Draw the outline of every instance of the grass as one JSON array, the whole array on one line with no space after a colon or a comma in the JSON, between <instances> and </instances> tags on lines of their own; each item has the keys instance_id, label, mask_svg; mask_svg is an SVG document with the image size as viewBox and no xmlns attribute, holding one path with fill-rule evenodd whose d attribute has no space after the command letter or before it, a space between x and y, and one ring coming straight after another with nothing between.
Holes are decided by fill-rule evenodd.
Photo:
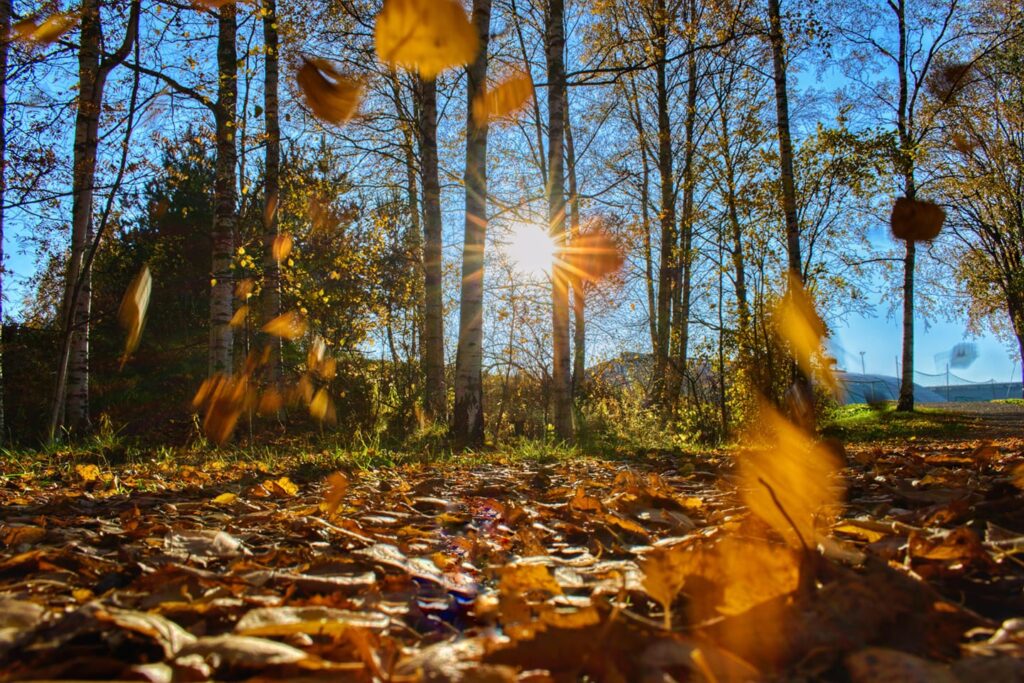
<instances>
[{"instance_id":1,"label":"grass","mask_svg":"<svg viewBox=\"0 0 1024 683\"><path fill-rule=\"evenodd\" d=\"M842 406L832 411L823 422L821 429L823 436L834 437L850 443L858 443L874 441L928 439L946 439L961 436L970 425L970 419L962 415L934 408L919 407L912 412L897 412L892 403L877 407L861 404Z\"/></svg>"},{"instance_id":2,"label":"grass","mask_svg":"<svg viewBox=\"0 0 1024 683\"><path fill-rule=\"evenodd\" d=\"M991 401L991 403L1000 404L1020 406L1024 406L1024 398L1008 398L1004 399L995 399Z\"/></svg>"}]
</instances>

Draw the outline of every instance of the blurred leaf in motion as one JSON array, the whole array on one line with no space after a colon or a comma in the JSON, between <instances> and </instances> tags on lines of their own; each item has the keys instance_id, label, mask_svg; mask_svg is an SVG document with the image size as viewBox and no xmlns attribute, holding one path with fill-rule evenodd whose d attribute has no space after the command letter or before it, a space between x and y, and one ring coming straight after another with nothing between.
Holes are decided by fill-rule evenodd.
<instances>
[{"instance_id":1,"label":"blurred leaf in motion","mask_svg":"<svg viewBox=\"0 0 1024 683\"><path fill-rule=\"evenodd\" d=\"M474 59L479 48L477 33L467 17L461 3L454 0L385 0L384 6L377 18L375 33L376 52L380 60L387 65L415 70L425 79L432 79L446 69L464 66Z\"/></svg>"},{"instance_id":2,"label":"blurred leaf in motion","mask_svg":"<svg viewBox=\"0 0 1024 683\"><path fill-rule=\"evenodd\" d=\"M126 333L125 351L121 363L122 369L130 355L138 346L141 336L150 299L152 288L152 278L148 265L144 265L139 274L134 278L124 295L119 310L119 320Z\"/></svg>"},{"instance_id":3,"label":"blurred leaf in motion","mask_svg":"<svg viewBox=\"0 0 1024 683\"><path fill-rule=\"evenodd\" d=\"M475 123L480 126L495 118L513 115L524 109L533 96L534 91L532 79L527 72L521 72L512 75L491 89L477 95L472 104L472 112Z\"/></svg>"},{"instance_id":4,"label":"blurred leaf in motion","mask_svg":"<svg viewBox=\"0 0 1024 683\"><path fill-rule=\"evenodd\" d=\"M362 83L340 73L328 62L322 59L305 59L297 74L297 82L305 98L307 104L315 115L322 120L335 125L345 124L355 116L362 100L364 87Z\"/></svg>"},{"instance_id":5,"label":"blurred leaf in motion","mask_svg":"<svg viewBox=\"0 0 1024 683\"><path fill-rule=\"evenodd\" d=\"M294 340L300 337L306 332L307 324L304 318L298 313L294 311L289 311L269 321L262 327L262 331L271 335L290 340Z\"/></svg>"},{"instance_id":6,"label":"blurred leaf in motion","mask_svg":"<svg viewBox=\"0 0 1024 683\"><path fill-rule=\"evenodd\" d=\"M78 23L78 15L70 12L61 12L51 15L38 24L29 19L18 22L12 27L13 38L23 41L44 45L54 42L72 29Z\"/></svg>"},{"instance_id":7,"label":"blurred leaf in motion","mask_svg":"<svg viewBox=\"0 0 1024 683\"><path fill-rule=\"evenodd\" d=\"M905 197L899 197L895 202L890 219L892 232L897 239L908 241L929 241L938 236L945 220L945 211L937 205L926 201L912 200Z\"/></svg>"}]
</instances>

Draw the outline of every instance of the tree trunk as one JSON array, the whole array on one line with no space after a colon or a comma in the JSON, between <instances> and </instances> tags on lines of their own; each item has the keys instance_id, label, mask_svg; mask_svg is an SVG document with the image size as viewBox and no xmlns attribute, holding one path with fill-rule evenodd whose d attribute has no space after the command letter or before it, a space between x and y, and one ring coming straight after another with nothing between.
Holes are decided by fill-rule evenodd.
<instances>
[{"instance_id":1,"label":"tree trunk","mask_svg":"<svg viewBox=\"0 0 1024 683\"><path fill-rule=\"evenodd\" d=\"M445 421L446 399L444 368L443 306L442 291L442 224L437 144L437 89L435 80L420 79L420 111L419 124L424 213L423 221L424 237L424 285L425 305L422 347L425 380L424 411L429 422L441 422Z\"/></svg>"},{"instance_id":2,"label":"tree trunk","mask_svg":"<svg viewBox=\"0 0 1024 683\"><path fill-rule=\"evenodd\" d=\"M212 243L210 316L209 373L231 372L233 363L233 331L229 324L233 313L233 280L231 266L234 254L234 241L237 218L236 166L237 162L236 141L237 64L236 39L237 25L236 6L231 2L219 9L217 54L218 68L218 98L215 108L216 143L215 209Z\"/></svg>"},{"instance_id":3,"label":"tree trunk","mask_svg":"<svg viewBox=\"0 0 1024 683\"><path fill-rule=\"evenodd\" d=\"M682 386L687 370L689 339L689 317L691 304L693 259L692 250L695 194L694 167L696 147L695 134L697 95L697 57L692 36L687 42L687 72L688 84L684 127L685 143L682 180L683 186L683 206L680 229L678 284L673 307L672 332L672 362L673 370L670 374L669 405L673 410L680 397ZM689 5L689 17L695 16L695 9L691 1Z\"/></svg>"},{"instance_id":4,"label":"tree trunk","mask_svg":"<svg viewBox=\"0 0 1024 683\"><path fill-rule=\"evenodd\" d=\"M916 184L914 176L913 145L910 130L909 111L909 90L907 30L904 0L897 0L896 5L890 4L896 13L899 43L897 61L898 75L897 131L900 143L899 160L904 181L904 195L913 201L916 196ZM916 246L913 240L907 240L905 245L903 295L903 317L902 366L899 397L896 411L913 411L915 406L913 375L914 370L914 280L916 261Z\"/></svg>"},{"instance_id":5,"label":"tree trunk","mask_svg":"<svg viewBox=\"0 0 1024 683\"><path fill-rule=\"evenodd\" d=\"M573 336L572 351L573 355L572 372L572 387L574 396L578 396L585 377L586 353L585 287L587 286L580 274L574 273L571 279L571 291L573 315ZM565 136L570 215L570 239L574 240L579 236L581 227L580 204L577 181L575 149L568 103L568 94L566 89L566 99Z\"/></svg>"},{"instance_id":6,"label":"tree trunk","mask_svg":"<svg viewBox=\"0 0 1024 683\"><path fill-rule=\"evenodd\" d=\"M462 272L459 339L456 358L453 432L456 438L462 445L483 446L485 431L483 405L483 299L484 253L487 224L487 148L488 124L486 120L475 122L472 111L474 99L486 92L487 61L490 27L491 0L473 0L472 18L480 43L479 53L467 70L467 133L465 177L465 228Z\"/></svg>"},{"instance_id":7,"label":"tree trunk","mask_svg":"<svg viewBox=\"0 0 1024 683\"><path fill-rule=\"evenodd\" d=\"M768 0L769 22L769 37L771 45L777 120L777 131L783 206L785 219L787 253L789 270L802 284L803 280L799 228L797 214L793 164L793 152L790 132L787 81L786 47L782 29L779 0Z\"/></svg>"},{"instance_id":8,"label":"tree trunk","mask_svg":"<svg viewBox=\"0 0 1024 683\"><path fill-rule=\"evenodd\" d=\"M10 42L5 38L11 34L11 0L0 0L0 38L0 75L0 443L6 443L4 403L3 358L3 334L2 330L3 312L3 282L5 274L3 245L4 225L4 204L6 197L6 114L7 107L6 88L9 48Z\"/></svg>"},{"instance_id":9,"label":"tree trunk","mask_svg":"<svg viewBox=\"0 0 1024 683\"><path fill-rule=\"evenodd\" d=\"M264 249L263 320L268 321L281 315L280 267L272 252L272 246L279 233L279 222L281 145L279 118L279 40L277 24L276 0L264 0L263 28L265 52L264 97L264 109L266 132L264 227ZM267 369L267 381L270 386L278 386L281 364L282 343L279 337L268 335L262 342L271 348Z\"/></svg>"},{"instance_id":10,"label":"tree trunk","mask_svg":"<svg viewBox=\"0 0 1024 683\"><path fill-rule=\"evenodd\" d=\"M563 145L565 114L564 19L564 0L550 0L546 28L547 67L548 71L548 202L550 233L557 248L565 247L565 197L563 159ZM565 441L573 440L572 391L570 368L569 315L569 280L564 270L556 263L552 269L552 305L553 365L552 379L553 423L556 436Z\"/></svg>"},{"instance_id":11,"label":"tree trunk","mask_svg":"<svg viewBox=\"0 0 1024 683\"><path fill-rule=\"evenodd\" d=\"M670 371L672 302L678 285L678 253L675 204L674 165L667 79L667 68L666 57L668 34L668 20L665 0L659 0L654 29L653 45L656 61L656 98L658 122L658 165L660 177L660 220L661 226L658 276L656 342L655 349L655 381L658 386L658 396L663 411L668 411L672 402L670 396L672 381L668 378Z\"/></svg>"}]
</instances>

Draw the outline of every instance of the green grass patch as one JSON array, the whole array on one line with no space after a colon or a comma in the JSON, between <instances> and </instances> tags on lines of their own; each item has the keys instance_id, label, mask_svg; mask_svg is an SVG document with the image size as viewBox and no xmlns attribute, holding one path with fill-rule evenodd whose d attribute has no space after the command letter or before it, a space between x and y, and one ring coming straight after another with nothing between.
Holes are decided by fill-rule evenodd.
<instances>
[{"instance_id":1,"label":"green grass patch","mask_svg":"<svg viewBox=\"0 0 1024 683\"><path fill-rule=\"evenodd\" d=\"M971 419L964 415L927 407L918 407L914 412L897 412L893 404L874 407L863 404L854 404L836 408L825 419L820 430L824 436L837 438L852 443L892 440L941 439L963 436L964 430L971 428Z\"/></svg>"},{"instance_id":2,"label":"green grass patch","mask_svg":"<svg viewBox=\"0 0 1024 683\"><path fill-rule=\"evenodd\" d=\"M1024 398L1008 398L1004 399L994 399L990 402L995 404L999 404L1019 406L1024 406Z\"/></svg>"}]
</instances>

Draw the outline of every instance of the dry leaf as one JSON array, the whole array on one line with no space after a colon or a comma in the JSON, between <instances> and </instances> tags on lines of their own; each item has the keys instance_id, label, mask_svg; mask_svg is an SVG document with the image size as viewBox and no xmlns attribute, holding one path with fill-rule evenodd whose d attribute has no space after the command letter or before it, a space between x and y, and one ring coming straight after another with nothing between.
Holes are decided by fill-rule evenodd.
<instances>
[{"instance_id":1,"label":"dry leaf","mask_svg":"<svg viewBox=\"0 0 1024 683\"><path fill-rule=\"evenodd\" d=\"M251 278L246 278L236 282L235 292L235 296L240 299L247 299L253 294L255 286L255 281Z\"/></svg>"},{"instance_id":2,"label":"dry leaf","mask_svg":"<svg viewBox=\"0 0 1024 683\"><path fill-rule=\"evenodd\" d=\"M326 479L327 489L324 498L324 504L325 510L328 515L333 515L339 507L344 496L348 489L349 483L348 479L342 472L335 472Z\"/></svg>"},{"instance_id":3,"label":"dry leaf","mask_svg":"<svg viewBox=\"0 0 1024 683\"><path fill-rule=\"evenodd\" d=\"M272 248L272 253L273 257L276 261L280 262L287 258L291 252L293 244L293 239L289 233L284 233L276 236L273 241Z\"/></svg>"},{"instance_id":4,"label":"dry leaf","mask_svg":"<svg viewBox=\"0 0 1024 683\"><path fill-rule=\"evenodd\" d=\"M91 483L99 480L101 476L98 466L94 464L75 465L75 470L80 479L85 483Z\"/></svg>"},{"instance_id":5,"label":"dry leaf","mask_svg":"<svg viewBox=\"0 0 1024 683\"><path fill-rule=\"evenodd\" d=\"M324 421L332 423L336 420L335 408L332 401L325 388L320 388L314 396L309 405L310 416L319 421Z\"/></svg>"},{"instance_id":6,"label":"dry leaf","mask_svg":"<svg viewBox=\"0 0 1024 683\"><path fill-rule=\"evenodd\" d=\"M467 65L474 59L479 48L479 39L460 2L456 0L385 0L383 9L378 16L375 29L375 46L379 59L390 66L416 69L423 78L432 79L446 69Z\"/></svg>"},{"instance_id":7,"label":"dry leaf","mask_svg":"<svg viewBox=\"0 0 1024 683\"><path fill-rule=\"evenodd\" d=\"M913 200L901 196L895 202L891 216L891 227L893 235L900 240L927 241L934 239L940 232L945 219L945 211L940 207L930 202Z\"/></svg>"},{"instance_id":8,"label":"dry leaf","mask_svg":"<svg viewBox=\"0 0 1024 683\"><path fill-rule=\"evenodd\" d=\"M798 277L790 272L788 289L775 312L780 334L789 342L794 351L795 360L808 378L816 371L811 360L816 356L820 356L822 349L822 340L826 331L825 325L818 314L812 298L804 288ZM817 367L818 374L833 395L839 395L839 386L828 362L823 362Z\"/></svg>"},{"instance_id":9,"label":"dry leaf","mask_svg":"<svg viewBox=\"0 0 1024 683\"><path fill-rule=\"evenodd\" d=\"M249 310L248 305L242 305L233 315L229 322L229 326L236 328L242 327L245 323Z\"/></svg>"},{"instance_id":10,"label":"dry leaf","mask_svg":"<svg viewBox=\"0 0 1024 683\"><path fill-rule=\"evenodd\" d=\"M122 369L129 356L138 346L144 325L152 288L152 278L148 265L144 265L142 269L133 280L124 294L118 313L119 320L126 333L125 351L121 363Z\"/></svg>"},{"instance_id":11,"label":"dry leaf","mask_svg":"<svg viewBox=\"0 0 1024 683\"><path fill-rule=\"evenodd\" d=\"M297 81L309 107L318 118L333 124L344 124L353 118L357 112L362 99L364 86L361 82L341 74L327 60L317 59L305 59L297 74Z\"/></svg>"},{"instance_id":12,"label":"dry leaf","mask_svg":"<svg viewBox=\"0 0 1024 683\"><path fill-rule=\"evenodd\" d=\"M264 416L277 414L283 406L284 400L280 392L274 389L267 389L261 396L259 401L257 410L258 414Z\"/></svg>"},{"instance_id":13,"label":"dry leaf","mask_svg":"<svg viewBox=\"0 0 1024 683\"><path fill-rule=\"evenodd\" d=\"M50 16L37 25L34 21L27 19L16 23L12 29L13 36L19 40L41 44L48 44L54 42L73 28L78 23L78 15L70 12L56 13Z\"/></svg>"},{"instance_id":14,"label":"dry leaf","mask_svg":"<svg viewBox=\"0 0 1024 683\"><path fill-rule=\"evenodd\" d=\"M262 328L263 332L283 339L294 340L302 336L305 332L307 328L307 324L304 318L298 313L293 311L289 311L277 317L265 324Z\"/></svg>"},{"instance_id":15,"label":"dry leaf","mask_svg":"<svg viewBox=\"0 0 1024 683\"><path fill-rule=\"evenodd\" d=\"M512 75L492 89L479 94L472 103L472 110L474 121L478 126L485 125L490 119L511 115L521 111L528 103L532 97L534 92L532 79L526 71Z\"/></svg>"},{"instance_id":16,"label":"dry leaf","mask_svg":"<svg viewBox=\"0 0 1024 683\"><path fill-rule=\"evenodd\" d=\"M816 534L816 520L822 510L839 502L841 489L832 480L839 471L841 464L832 451L790 422L772 407L762 401L758 431L748 435L748 441L763 443L741 455L740 466L744 500L753 512L795 546L802 544L813 547Z\"/></svg>"}]
</instances>

